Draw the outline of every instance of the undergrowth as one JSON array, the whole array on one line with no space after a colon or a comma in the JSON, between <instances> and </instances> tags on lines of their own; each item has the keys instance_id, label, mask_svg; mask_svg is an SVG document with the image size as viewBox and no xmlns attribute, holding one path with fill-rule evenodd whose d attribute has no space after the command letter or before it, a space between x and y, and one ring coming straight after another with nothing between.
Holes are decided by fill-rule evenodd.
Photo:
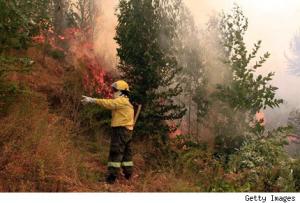
<instances>
[{"instance_id":1,"label":"undergrowth","mask_svg":"<svg viewBox=\"0 0 300 203\"><path fill-rule=\"evenodd\" d=\"M10 107L8 116L0 120L0 141L1 145L0 172L1 186L3 191L71 191L80 185L77 169L80 163L80 155L73 146L71 139L72 121L49 113L48 104L45 97L39 93L27 92L19 96L15 104Z\"/></svg>"}]
</instances>

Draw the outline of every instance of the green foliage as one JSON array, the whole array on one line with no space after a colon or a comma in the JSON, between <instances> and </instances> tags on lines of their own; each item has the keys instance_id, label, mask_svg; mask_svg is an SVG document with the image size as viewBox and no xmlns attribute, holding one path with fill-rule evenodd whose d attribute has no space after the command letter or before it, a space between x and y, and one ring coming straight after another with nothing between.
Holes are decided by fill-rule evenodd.
<instances>
[{"instance_id":1,"label":"green foliage","mask_svg":"<svg viewBox=\"0 0 300 203\"><path fill-rule=\"evenodd\" d=\"M289 128L280 128L268 133L263 139L259 138L251 139L243 143L242 147L229 156L229 162L225 165L223 160L216 159L211 152L202 146L189 143L190 138L186 137L177 140L176 143L180 150L175 164L178 174L187 178L194 182L199 186L201 191L226 192L247 192L251 191L270 192L288 192L295 191L298 180L298 162L292 162L283 147L287 143L286 136Z\"/></svg>"},{"instance_id":2,"label":"green foliage","mask_svg":"<svg viewBox=\"0 0 300 203\"><path fill-rule=\"evenodd\" d=\"M0 56L0 77L4 77L7 73L14 71L19 71L26 72L30 70L30 66L34 63L33 62L31 59L27 58L22 58L8 57L1 55Z\"/></svg>"},{"instance_id":3,"label":"green foliage","mask_svg":"<svg viewBox=\"0 0 300 203\"><path fill-rule=\"evenodd\" d=\"M248 20L244 15L241 9L236 4L231 14L223 14L220 21L219 26L221 37L221 41L224 47L226 58L224 62L230 66L232 73L232 82L227 86L218 86L219 91L218 96L219 98L227 103L234 109L240 109L249 111L253 113L257 112L268 107L274 108L279 106L284 101L281 99L275 99L275 92L278 88L267 83L272 80L273 72L267 74L267 76L262 76L261 74L257 74L257 69L261 67L271 55L267 52L252 66L250 65L253 59L255 59L258 52L261 46L261 40L254 44L254 47L250 53L247 49L244 40L244 36L248 27Z\"/></svg>"},{"instance_id":4,"label":"green foliage","mask_svg":"<svg viewBox=\"0 0 300 203\"><path fill-rule=\"evenodd\" d=\"M300 109L296 109L292 111L291 111L288 118L288 123L292 128L293 126L293 132L298 135L300 135Z\"/></svg>"},{"instance_id":5,"label":"green foliage","mask_svg":"<svg viewBox=\"0 0 300 203\"><path fill-rule=\"evenodd\" d=\"M288 156L285 152L283 147L287 142L286 138L282 136L286 133L279 133L276 129L273 133L269 132L269 137L251 140L244 142L243 147L237 151L235 155L231 156L235 166L234 171L241 170L245 168L250 169L257 167L271 167L277 164L281 161L286 160Z\"/></svg>"},{"instance_id":6,"label":"green foliage","mask_svg":"<svg viewBox=\"0 0 300 203\"><path fill-rule=\"evenodd\" d=\"M200 175L204 175L203 172L207 167L211 165L213 161L209 152L198 147L193 147L185 145L185 151L184 149L181 153L177 161L176 166L177 170L183 173L190 173L196 176Z\"/></svg>"},{"instance_id":7,"label":"green foliage","mask_svg":"<svg viewBox=\"0 0 300 203\"><path fill-rule=\"evenodd\" d=\"M110 126L111 112L103 108L98 105L87 105L83 106L80 101L82 95L86 95L83 85L83 75L81 71L77 70L73 70L68 73L64 79L64 95L62 95L63 101L63 110L67 117L79 124L81 134L86 135L90 138L95 138L99 132L103 129L107 129L108 126ZM94 92L92 97L100 98L101 97Z\"/></svg>"},{"instance_id":8,"label":"green foliage","mask_svg":"<svg viewBox=\"0 0 300 203\"><path fill-rule=\"evenodd\" d=\"M258 68L262 67L271 54L266 53L256 62L257 54L261 46L261 40L254 44L254 48L248 52L244 39L248 26L248 19L244 16L243 12L239 6L235 5L231 13L226 14L222 14L218 24L219 34L219 40L224 54L223 58L224 66L228 66L229 70L229 82L217 85L217 90L213 95L217 100L222 102L217 104L220 114L220 118L216 123L216 155L221 156L225 155L226 161L229 154L233 153L240 148L242 143L246 140L252 137L264 135L264 128L259 121L255 120L255 113L261 111L261 109L278 107L283 101L282 99L277 99L275 95L277 88L269 84L274 75L273 71L265 76L257 73Z\"/></svg>"},{"instance_id":9,"label":"green foliage","mask_svg":"<svg viewBox=\"0 0 300 203\"><path fill-rule=\"evenodd\" d=\"M157 0L147 0L143 1L133 0L127 1L121 0L117 12L118 22L115 39L119 46L117 50L120 61L118 68L121 72L124 79L129 82L132 89L132 100L144 106L135 132L141 136L146 135L159 135L166 136L170 128L166 125L165 121L170 120L175 120L181 118L185 112L184 106L174 102L174 97L181 93L182 89L178 81L174 80L175 75L179 73L181 69L176 58L176 51L173 46L176 40L176 28L178 7L181 5L180 1L174 0L163 1Z\"/></svg>"},{"instance_id":10,"label":"green foliage","mask_svg":"<svg viewBox=\"0 0 300 203\"><path fill-rule=\"evenodd\" d=\"M246 130L248 129L248 124L244 117L245 117L245 113L240 111L233 113L231 108L225 105L221 105L218 109L220 113L219 118L213 123L213 127L215 135L215 140L214 155L219 158L224 160L226 165L228 160L228 156L236 151L241 146L245 139L251 137L250 133Z\"/></svg>"},{"instance_id":11,"label":"green foliage","mask_svg":"<svg viewBox=\"0 0 300 203\"><path fill-rule=\"evenodd\" d=\"M6 76L11 72L28 72L33 61L28 58L23 58L7 57L0 55L0 108L0 114L1 116L6 114L8 109L9 105L11 105L20 91L19 87L15 84L6 80Z\"/></svg>"},{"instance_id":12,"label":"green foliage","mask_svg":"<svg viewBox=\"0 0 300 203\"><path fill-rule=\"evenodd\" d=\"M284 145L288 144L287 143L286 134L287 133L286 128L281 128L267 134L269 135L263 138L248 140L243 145L235 154L231 155L230 160L229 166L231 170L235 173L243 173L247 174L244 181L248 181L251 186L251 190L260 191L294 191L294 182L290 159L289 159L288 155L284 149Z\"/></svg>"},{"instance_id":13,"label":"green foliage","mask_svg":"<svg viewBox=\"0 0 300 203\"><path fill-rule=\"evenodd\" d=\"M102 127L102 129L106 127L110 126L111 114L110 112L102 108L97 105L88 105L80 111L80 118L81 126L83 129L87 129L93 135L95 135Z\"/></svg>"},{"instance_id":14,"label":"green foliage","mask_svg":"<svg viewBox=\"0 0 300 203\"><path fill-rule=\"evenodd\" d=\"M30 43L33 36L39 33L40 29L46 29L48 16L46 10L50 0L32 1L13 0L9 1L0 0L0 7L1 11L0 18L0 31L1 33L0 40L0 113L3 114L10 103L11 104L19 90L16 85L8 82L5 78L8 73L16 71L19 72L27 72L32 64L34 62L27 58L20 58L8 56L7 52L13 49L26 49Z\"/></svg>"},{"instance_id":15,"label":"green foliage","mask_svg":"<svg viewBox=\"0 0 300 203\"><path fill-rule=\"evenodd\" d=\"M299 192L300 190L300 160L298 159L296 159L296 160L292 162L293 177L295 182L295 191Z\"/></svg>"},{"instance_id":16,"label":"green foliage","mask_svg":"<svg viewBox=\"0 0 300 203\"><path fill-rule=\"evenodd\" d=\"M65 52L60 50L54 49L52 49L48 51L48 54L55 59L60 60L64 59L65 55Z\"/></svg>"},{"instance_id":17,"label":"green foliage","mask_svg":"<svg viewBox=\"0 0 300 203\"><path fill-rule=\"evenodd\" d=\"M182 176L194 183L200 188L200 191L219 192L233 192L237 191L242 192L249 191L250 187L248 183L244 183L240 181L243 178L241 174L228 173L224 170L224 166L222 161L215 159L213 155L204 145L200 145L195 143L191 145L191 142L185 142L184 149L180 151L179 155L176 161L175 167L178 175ZM177 141L182 144L182 139Z\"/></svg>"},{"instance_id":18,"label":"green foliage","mask_svg":"<svg viewBox=\"0 0 300 203\"><path fill-rule=\"evenodd\" d=\"M14 48L19 49L26 48L31 41L31 37L39 33L40 29L47 29L49 25L49 14L48 7L49 9L50 0L33 0L29 1L17 0L13 0L9 1L1 0L0 3L1 14L0 15L0 30L1 34L0 39L0 53L7 49L11 49Z\"/></svg>"}]
</instances>

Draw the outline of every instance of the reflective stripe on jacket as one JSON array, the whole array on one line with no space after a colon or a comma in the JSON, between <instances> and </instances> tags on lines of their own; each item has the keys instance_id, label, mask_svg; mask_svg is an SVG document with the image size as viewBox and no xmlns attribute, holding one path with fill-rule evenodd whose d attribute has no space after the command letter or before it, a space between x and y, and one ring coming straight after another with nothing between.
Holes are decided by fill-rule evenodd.
<instances>
[{"instance_id":1,"label":"reflective stripe on jacket","mask_svg":"<svg viewBox=\"0 0 300 203\"><path fill-rule=\"evenodd\" d=\"M132 105L127 97L123 97L121 96L114 99L98 99L97 98L96 103L104 107L104 108L112 110L112 115L111 126L114 127L124 126L131 130L133 129L134 121L134 110Z\"/></svg>"}]
</instances>

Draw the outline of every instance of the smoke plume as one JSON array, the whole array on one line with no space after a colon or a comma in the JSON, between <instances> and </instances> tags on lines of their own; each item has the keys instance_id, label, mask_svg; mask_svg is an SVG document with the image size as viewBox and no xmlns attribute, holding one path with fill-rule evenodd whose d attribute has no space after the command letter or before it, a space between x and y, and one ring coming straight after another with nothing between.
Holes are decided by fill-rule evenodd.
<instances>
[{"instance_id":1,"label":"smoke plume","mask_svg":"<svg viewBox=\"0 0 300 203\"><path fill-rule=\"evenodd\" d=\"M100 0L102 1L97 1L96 5L99 11L99 15L96 20L96 26L94 42L94 47L96 52L99 57L101 57L101 61L105 64L102 65L107 68L111 71L115 72L118 61L117 59L116 52L117 45L114 39L115 35L115 28L117 24L117 18L115 15L115 10L118 4L118 0Z\"/></svg>"}]
</instances>

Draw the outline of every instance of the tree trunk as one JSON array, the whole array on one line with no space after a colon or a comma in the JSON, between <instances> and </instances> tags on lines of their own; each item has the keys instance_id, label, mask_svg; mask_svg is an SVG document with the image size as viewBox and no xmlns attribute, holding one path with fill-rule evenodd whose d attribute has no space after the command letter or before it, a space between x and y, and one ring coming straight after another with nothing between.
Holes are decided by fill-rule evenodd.
<instances>
[{"instance_id":1,"label":"tree trunk","mask_svg":"<svg viewBox=\"0 0 300 203\"><path fill-rule=\"evenodd\" d=\"M197 108L196 115L196 135L198 139L199 133L199 123L198 119L199 121L198 112L198 107L195 108Z\"/></svg>"},{"instance_id":2,"label":"tree trunk","mask_svg":"<svg viewBox=\"0 0 300 203\"><path fill-rule=\"evenodd\" d=\"M192 100L191 97L191 93L190 91L189 100L189 120L188 124L189 122L188 127L188 131L191 136L192 131L191 133L191 104Z\"/></svg>"},{"instance_id":3,"label":"tree trunk","mask_svg":"<svg viewBox=\"0 0 300 203\"><path fill-rule=\"evenodd\" d=\"M57 33L59 35L63 34L63 33L65 26L65 16L66 4L65 0L54 0L54 25L55 33Z\"/></svg>"}]
</instances>

